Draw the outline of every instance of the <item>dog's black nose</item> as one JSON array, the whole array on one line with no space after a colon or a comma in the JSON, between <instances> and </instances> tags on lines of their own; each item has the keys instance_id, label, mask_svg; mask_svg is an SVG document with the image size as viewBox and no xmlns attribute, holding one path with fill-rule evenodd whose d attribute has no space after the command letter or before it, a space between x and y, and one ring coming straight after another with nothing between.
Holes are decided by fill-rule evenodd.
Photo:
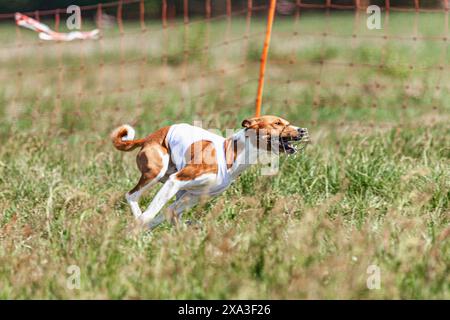
<instances>
[{"instance_id":1,"label":"dog's black nose","mask_svg":"<svg viewBox=\"0 0 450 320\"><path fill-rule=\"evenodd\" d=\"M299 128L298 131L299 135L303 136L307 134L307 129L305 128Z\"/></svg>"}]
</instances>

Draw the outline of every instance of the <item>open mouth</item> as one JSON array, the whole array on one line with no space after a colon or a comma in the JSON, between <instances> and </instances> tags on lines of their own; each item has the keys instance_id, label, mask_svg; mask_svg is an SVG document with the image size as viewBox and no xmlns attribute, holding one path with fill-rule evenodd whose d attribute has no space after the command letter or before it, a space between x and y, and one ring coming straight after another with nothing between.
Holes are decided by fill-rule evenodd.
<instances>
[{"instance_id":1,"label":"open mouth","mask_svg":"<svg viewBox=\"0 0 450 320\"><path fill-rule=\"evenodd\" d=\"M309 141L308 136L307 134L297 136L293 137L283 137L280 139L280 143L279 147L280 151L285 153L288 154L293 154L299 151L299 145L303 143L307 143Z\"/></svg>"},{"instance_id":2,"label":"open mouth","mask_svg":"<svg viewBox=\"0 0 450 320\"><path fill-rule=\"evenodd\" d=\"M296 141L294 139L290 138L281 138L280 141L280 147L279 145L280 151L284 152L288 154L293 154L297 152L297 148L292 143L292 141ZM299 141L302 139L300 137L300 140L296 140Z\"/></svg>"}]
</instances>

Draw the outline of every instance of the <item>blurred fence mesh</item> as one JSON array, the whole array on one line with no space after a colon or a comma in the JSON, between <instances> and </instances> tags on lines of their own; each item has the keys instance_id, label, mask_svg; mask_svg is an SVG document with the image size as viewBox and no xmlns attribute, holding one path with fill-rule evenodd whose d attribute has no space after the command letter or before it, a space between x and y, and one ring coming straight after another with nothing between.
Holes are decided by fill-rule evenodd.
<instances>
[{"instance_id":1,"label":"blurred fence mesh","mask_svg":"<svg viewBox=\"0 0 450 320\"><path fill-rule=\"evenodd\" d=\"M259 63L265 29L268 1L163 0L149 11L146 6L149 2L140 0L124 0L81 7L83 31L98 27L103 34L98 41L46 42L38 39L36 33L14 26L13 14L1 14L0 80L5 84L0 92L6 116L12 121L20 119L25 126L44 119L50 124L73 129L86 124L77 122L80 117L91 118L91 126L100 121L108 123L125 120L135 123L163 113L170 121L195 116L214 121L234 122L236 117L253 115ZM449 0L437 1L335 1L279 0L269 55L262 113L275 113L293 118L299 118L307 125L362 122L374 126L423 117L435 118L448 110L450 81L449 76L448 28ZM25 13L61 32L67 31L65 8ZM382 30L368 30L366 6L374 3L382 5ZM117 111L116 115L103 110Z\"/></svg>"}]
</instances>

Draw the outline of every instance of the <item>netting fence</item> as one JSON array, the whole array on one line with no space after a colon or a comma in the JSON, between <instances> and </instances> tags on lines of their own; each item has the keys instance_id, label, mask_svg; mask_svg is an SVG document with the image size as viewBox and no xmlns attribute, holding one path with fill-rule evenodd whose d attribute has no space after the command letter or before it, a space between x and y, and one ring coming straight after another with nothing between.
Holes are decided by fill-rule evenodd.
<instances>
[{"instance_id":1,"label":"netting fence","mask_svg":"<svg viewBox=\"0 0 450 320\"><path fill-rule=\"evenodd\" d=\"M14 14L1 14L0 78L4 85L1 94L5 112L11 121L19 120L24 126L47 118L49 125L63 124L67 128L96 124L99 120L106 123L127 121L133 124L163 114L171 121L183 118L201 117L212 122L235 122L236 116L245 117L254 113L259 63L266 26L268 1L250 0L236 4L231 0L216 1L206 0L161 1L158 12L147 10L144 0L125 0L81 7L82 30L101 29L101 39L69 42L39 40L35 33L14 25ZM365 123L371 126L385 125L392 121L405 122L422 117L435 119L449 110L449 0L444 0L431 8L425 1L414 0L407 6L396 6L394 1L381 1L381 29L368 30L366 8L368 0L334 1L279 0L272 35L263 101L263 113L274 113L301 120L304 125ZM64 9L23 13L47 24L56 31L68 31L65 22L69 15ZM80 117L93 119L80 125ZM107 113L103 110L113 110L117 113Z\"/></svg>"}]
</instances>

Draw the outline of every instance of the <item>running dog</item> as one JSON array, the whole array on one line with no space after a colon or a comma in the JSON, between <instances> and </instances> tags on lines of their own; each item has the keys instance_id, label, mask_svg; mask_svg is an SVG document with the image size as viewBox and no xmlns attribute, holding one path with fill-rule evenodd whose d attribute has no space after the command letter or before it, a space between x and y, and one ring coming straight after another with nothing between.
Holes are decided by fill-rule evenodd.
<instances>
[{"instance_id":1,"label":"running dog","mask_svg":"<svg viewBox=\"0 0 450 320\"><path fill-rule=\"evenodd\" d=\"M115 129L111 134L112 144L120 151L131 151L140 147L136 160L141 176L136 186L126 194L126 198L137 221L150 228L154 228L166 219L165 215L159 212L172 197L176 196L176 200L169 206L169 216L172 221L178 221L184 211L193 206L204 196L213 196L223 192L240 174L252 164L258 163L261 154L280 153L292 154L297 151L291 142L301 140L307 136L307 129L293 126L286 120L276 116L266 115L247 119L242 122L242 129L226 139L221 136L201 128L187 124L176 124L164 127L141 139L135 139L135 131L130 125L123 125ZM158 182L163 182L162 186L146 210L142 213L138 202L143 193Z\"/></svg>"}]
</instances>

